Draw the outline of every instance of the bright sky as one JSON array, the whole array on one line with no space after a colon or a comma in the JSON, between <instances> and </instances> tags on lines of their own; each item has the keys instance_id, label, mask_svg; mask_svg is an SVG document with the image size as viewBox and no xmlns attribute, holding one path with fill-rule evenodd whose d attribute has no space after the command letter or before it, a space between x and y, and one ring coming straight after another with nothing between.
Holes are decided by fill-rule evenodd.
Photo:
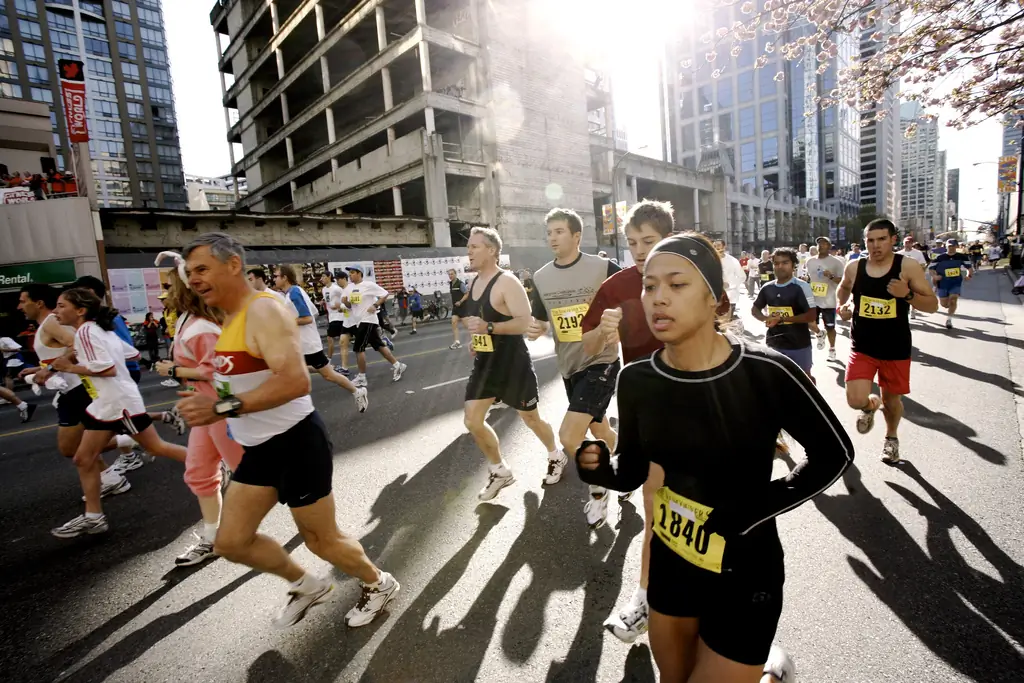
<instances>
[{"instance_id":1,"label":"bright sky","mask_svg":"<svg viewBox=\"0 0 1024 683\"><path fill-rule=\"evenodd\" d=\"M165 0L163 4L176 103L184 169L187 174L217 176L229 173L230 165L217 63L217 49L209 18L212 0ZM662 149L658 92L657 41L628 41L610 40L618 65L612 73L621 125L626 124L630 149L640 154L660 158ZM977 162L996 162L1001 151L1001 127L997 121L991 120L965 131L940 127L940 148L947 150L947 168L960 168L960 215L965 218L991 221L997 214L997 168L994 163L971 166ZM607 13L589 11L575 5L585 0L560 0L568 17L601 17L602 26ZM613 26L619 36L626 34L620 17ZM664 4L665 0L633 0L639 4ZM594 32L580 29L577 34L591 40ZM648 12L635 11L629 16L646 17ZM965 226L969 232L976 224L966 221ZM586 0L588 6L601 0Z\"/></svg>"}]
</instances>

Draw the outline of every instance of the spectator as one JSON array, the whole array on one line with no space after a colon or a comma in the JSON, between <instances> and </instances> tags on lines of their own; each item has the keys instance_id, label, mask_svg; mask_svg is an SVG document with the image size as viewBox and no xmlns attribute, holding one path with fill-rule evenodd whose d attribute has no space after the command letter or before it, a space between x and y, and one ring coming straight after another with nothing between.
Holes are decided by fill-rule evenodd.
<instances>
[{"instance_id":1,"label":"spectator","mask_svg":"<svg viewBox=\"0 0 1024 683\"><path fill-rule=\"evenodd\" d=\"M44 180L41 174L33 174L29 182L29 187L32 191L36 200L45 200L46 196L44 190Z\"/></svg>"},{"instance_id":2,"label":"spectator","mask_svg":"<svg viewBox=\"0 0 1024 683\"><path fill-rule=\"evenodd\" d=\"M411 335L417 334L417 320L423 320L423 315L422 300L421 296L415 287L412 287L408 297L409 309L411 313L412 323L412 328Z\"/></svg>"},{"instance_id":3,"label":"spectator","mask_svg":"<svg viewBox=\"0 0 1024 683\"><path fill-rule=\"evenodd\" d=\"M147 312L142 326L145 338L145 347L149 354L149 361L151 367L161 360L159 353L159 341L161 329L161 325L154 317L153 312Z\"/></svg>"},{"instance_id":4,"label":"spectator","mask_svg":"<svg viewBox=\"0 0 1024 683\"><path fill-rule=\"evenodd\" d=\"M400 324L404 326L408 313L408 306L409 294L404 286L401 286L397 292L395 297L398 305L398 312L400 320Z\"/></svg>"}]
</instances>

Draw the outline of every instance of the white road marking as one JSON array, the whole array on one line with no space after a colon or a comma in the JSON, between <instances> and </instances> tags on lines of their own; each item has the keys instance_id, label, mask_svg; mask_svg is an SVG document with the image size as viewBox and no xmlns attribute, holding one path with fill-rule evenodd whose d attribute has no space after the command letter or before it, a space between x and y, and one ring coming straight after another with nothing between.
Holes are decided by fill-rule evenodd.
<instances>
[{"instance_id":1,"label":"white road marking","mask_svg":"<svg viewBox=\"0 0 1024 683\"><path fill-rule=\"evenodd\" d=\"M428 390L441 387L452 384L468 380L470 376L468 376L428 386L424 387L423 386L423 390Z\"/></svg>"}]
</instances>

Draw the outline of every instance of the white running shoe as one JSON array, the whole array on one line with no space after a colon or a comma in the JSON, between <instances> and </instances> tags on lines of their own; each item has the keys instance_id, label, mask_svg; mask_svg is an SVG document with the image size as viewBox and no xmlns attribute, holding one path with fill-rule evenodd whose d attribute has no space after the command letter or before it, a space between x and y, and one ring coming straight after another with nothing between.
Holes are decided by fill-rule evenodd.
<instances>
[{"instance_id":1,"label":"white running shoe","mask_svg":"<svg viewBox=\"0 0 1024 683\"><path fill-rule=\"evenodd\" d=\"M187 425L175 406L163 413L162 418L163 423L171 425L178 435L184 435L187 429Z\"/></svg>"},{"instance_id":2,"label":"white running shoe","mask_svg":"<svg viewBox=\"0 0 1024 683\"><path fill-rule=\"evenodd\" d=\"M381 576L375 587L364 583L362 587L362 593L357 605L350 610L345 617L346 623L350 628L354 628L370 624L380 614L399 591L401 587L398 581L389 573L381 571Z\"/></svg>"},{"instance_id":3,"label":"white running shoe","mask_svg":"<svg viewBox=\"0 0 1024 683\"><path fill-rule=\"evenodd\" d=\"M212 543L202 539L198 534L192 533L198 542L188 547L186 551L175 559L175 567L193 566L217 557Z\"/></svg>"},{"instance_id":4,"label":"white running shoe","mask_svg":"<svg viewBox=\"0 0 1024 683\"><path fill-rule=\"evenodd\" d=\"M127 453L120 453L116 460L111 466L116 471L122 474L139 469L144 465L141 455L134 450Z\"/></svg>"},{"instance_id":5,"label":"white running shoe","mask_svg":"<svg viewBox=\"0 0 1024 683\"><path fill-rule=\"evenodd\" d=\"M455 350L456 349L461 349L463 345L462 345L461 341L454 341L449 347L449 349Z\"/></svg>"},{"instance_id":6,"label":"white running shoe","mask_svg":"<svg viewBox=\"0 0 1024 683\"><path fill-rule=\"evenodd\" d=\"M629 501L635 491L629 491L627 492L618 492L618 499L619 503L623 503Z\"/></svg>"},{"instance_id":7,"label":"white running shoe","mask_svg":"<svg viewBox=\"0 0 1024 683\"><path fill-rule=\"evenodd\" d=\"M352 381L353 385L358 388L367 388L367 380L365 374L359 373Z\"/></svg>"},{"instance_id":8,"label":"white running shoe","mask_svg":"<svg viewBox=\"0 0 1024 683\"><path fill-rule=\"evenodd\" d=\"M363 413L368 409L368 390L364 387L356 387L353 397L357 406L358 412Z\"/></svg>"},{"instance_id":9,"label":"white running shoe","mask_svg":"<svg viewBox=\"0 0 1024 683\"><path fill-rule=\"evenodd\" d=\"M830 361L837 361L837 356L835 348L830 348L828 354L827 360Z\"/></svg>"},{"instance_id":10,"label":"white running shoe","mask_svg":"<svg viewBox=\"0 0 1024 683\"><path fill-rule=\"evenodd\" d=\"M861 434L866 434L870 432L873 427L875 419L875 411L864 411L862 410L860 415L857 420L856 425L857 431Z\"/></svg>"},{"instance_id":11,"label":"white running shoe","mask_svg":"<svg viewBox=\"0 0 1024 683\"><path fill-rule=\"evenodd\" d=\"M886 437L884 442L883 449L882 461L889 464L894 464L899 463L901 459L899 451L899 442L898 438L892 437Z\"/></svg>"},{"instance_id":12,"label":"white running shoe","mask_svg":"<svg viewBox=\"0 0 1024 683\"><path fill-rule=\"evenodd\" d=\"M910 313L910 319L913 320L917 318L916 310L913 308L911 308Z\"/></svg>"},{"instance_id":13,"label":"white running shoe","mask_svg":"<svg viewBox=\"0 0 1024 683\"><path fill-rule=\"evenodd\" d=\"M101 499L113 495L117 495L125 493L131 489L131 485L127 478L122 475L118 478L101 479ZM115 474L121 474L117 470L113 470ZM85 502L85 497L83 494L82 501Z\"/></svg>"},{"instance_id":14,"label":"white running shoe","mask_svg":"<svg viewBox=\"0 0 1024 683\"><path fill-rule=\"evenodd\" d=\"M649 609L646 602L636 602L631 600L622 611L618 614L609 618L605 623L606 628L621 641L628 644L633 643L648 630Z\"/></svg>"},{"instance_id":15,"label":"white running shoe","mask_svg":"<svg viewBox=\"0 0 1024 683\"><path fill-rule=\"evenodd\" d=\"M596 530L602 527L606 522L608 503L607 489L600 489L600 491L591 491L590 495L592 499L585 504L585 513L589 529Z\"/></svg>"},{"instance_id":16,"label":"white running shoe","mask_svg":"<svg viewBox=\"0 0 1024 683\"><path fill-rule=\"evenodd\" d=\"M513 474L509 469L503 474L490 470L487 484L478 492L478 500L483 501L487 501L491 500L504 488L514 483L515 479Z\"/></svg>"},{"instance_id":17,"label":"white running shoe","mask_svg":"<svg viewBox=\"0 0 1024 683\"><path fill-rule=\"evenodd\" d=\"M92 519L88 518L84 515L80 515L61 526L51 530L51 534L59 538L73 538L82 535L89 534L89 535L107 532L109 528L105 515Z\"/></svg>"},{"instance_id":18,"label":"white running shoe","mask_svg":"<svg viewBox=\"0 0 1024 683\"><path fill-rule=\"evenodd\" d=\"M549 459L547 473L543 481L544 485L553 485L558 483L562 477L565 468L568 463L568 457L562 450L558 450L558 459Z\"/></svg>"},{"instance_id":19,"label":"white running shoe","mask_svg":"<svg viewBox=\"0 0 1024 683\"><path fill-rule=\"evenodd\" d=\"M403 374L407 368L407 365L399 362L396 366L393 366L393 382L397 382L401 379Z\"/></svg>"},{"instance_id":20,"label":"white running shoe","mask_svg":"<svg viewBox=\"0 0 1024 683\"><path fill-rule=\"evenodd\" d=\"M771 676L781 683L796 683L795 665L789 654L783 649L777 645L772 645L769 655L764 666L763 673Z\"/></svg>"},{"instance_id":21,"label":"white running shoe","mask_svg":"<svg viewBox=\"0 0 1024 683\"><path fill-rule=\"evenodd\" d=\"M826 345L827 337L825 331L820 331L817 335L817 350L824 350Z\"/></svg>"},{"instance_id":22,"label":"white running shoe","mask_svg":"<svg viewBox=\"0 0 1024 683\"><path fill-rule=\"evenodd\" d=\"M319 578L317 583L307 592L300 591L293 586L287 591L288 598L273 621L273 627L280 629L290 627L303 619L310 608L317 604L327 601L335 586L333 582Z\"/></svg>"},{"instance_id":23,"label":"white running shoe","mask_svg":"<svg viewBox=\"0 0 1024 683\"><path fill-rule=\"evenodd\" d=\"M169 388L178 387L180 383L175 379L168 379L161 382L161 385Z\"/></svg>"}]
</instances>

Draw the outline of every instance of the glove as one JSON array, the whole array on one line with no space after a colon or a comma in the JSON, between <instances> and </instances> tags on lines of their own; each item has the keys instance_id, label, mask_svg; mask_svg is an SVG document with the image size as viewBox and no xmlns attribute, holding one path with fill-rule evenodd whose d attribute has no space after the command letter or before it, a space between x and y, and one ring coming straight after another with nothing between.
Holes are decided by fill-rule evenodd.
<instances>
[{"instance_id":1,"label":"glove","mask_svg":"<svg viewBox=\"0 0 1024 683\"><path fill-rule=\"evenodd\" d=\"M598 446L600 450L598 464L597 468L589 471L599 472L611 467L611 455L607 445L603 440L584 440L581 444L576 453L576 463L578 468L583 469L580 465L580 457L585 449L589 446Z\"/></svg>"}]
</instances>

